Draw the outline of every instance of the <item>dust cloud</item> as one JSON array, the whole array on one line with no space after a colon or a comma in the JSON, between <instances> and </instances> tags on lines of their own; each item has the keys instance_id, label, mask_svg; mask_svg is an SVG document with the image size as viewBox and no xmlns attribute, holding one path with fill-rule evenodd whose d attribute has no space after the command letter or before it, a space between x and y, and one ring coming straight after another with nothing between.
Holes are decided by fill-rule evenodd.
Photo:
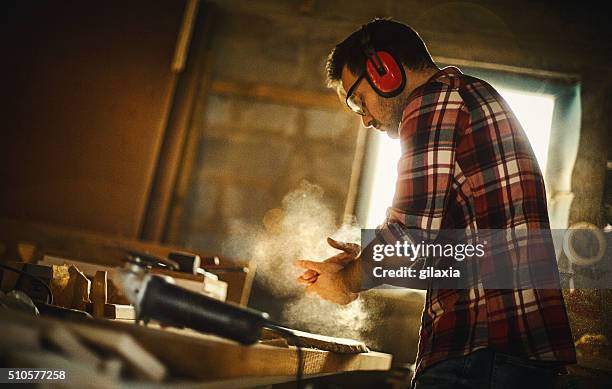
<instances>
[{"instance_id":1,"label":"dust cloud","mask_svg":"<svg viewBox=\"0 0 612 389\"><path fill-rule=\"evenodd\" d=\"M323 260L340 252L327 244L326 239L329 235L338 241L360 243L360 227L354 219L337 226L335 214L325 202L322 188L304 180L297 189L287 194L282 201L281 207L269 210L264 216L262 228L249 232L244 228L238 227L232 232L241 238L241 252L247 253L257 266L257 281L272 294L283 302L282 322L290 327L331 336L360 339L367 331L374 313L360 298L344 307L321 299L316 295L304 292L304 287L296 282L297 277L302 274L303 270L294 266L295 259Z\"/></svg>"}]
</instances>

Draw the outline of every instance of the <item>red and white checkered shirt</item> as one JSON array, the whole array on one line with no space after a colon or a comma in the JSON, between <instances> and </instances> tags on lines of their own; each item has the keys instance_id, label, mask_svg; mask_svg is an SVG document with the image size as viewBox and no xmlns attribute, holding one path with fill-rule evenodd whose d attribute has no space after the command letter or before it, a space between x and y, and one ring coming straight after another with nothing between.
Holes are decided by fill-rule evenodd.
<instances>
[{"instance_id":1,"label":"red and white checkered shirt","mask_svg":"<svg viewBox=\"0 0 612 389\"><path fill-rule=\"evenodd\" d=\"M387 219L379 231L379 239L389 242L385 235L397 235L398 225L401 230L473 229L477 230L518 228L548 231L549 225L543 178L526 136L510 108L494 88L484 81L462 74L457 68L448 67L436 73L429 81L412 92L404 111L399 131L402 153L398 166L398 177L393 205L388 210ZM514 355L542 361L575 362L575 350L561 289L485 289L480 285L471 289L428 289L422 317L417 362L417 372L448 358L466 355L480 348L488 348ZM496 258L490 258L490 271L496 271ZM543 247L554 259L554 247Z\"/></svg>"}]
</instances>

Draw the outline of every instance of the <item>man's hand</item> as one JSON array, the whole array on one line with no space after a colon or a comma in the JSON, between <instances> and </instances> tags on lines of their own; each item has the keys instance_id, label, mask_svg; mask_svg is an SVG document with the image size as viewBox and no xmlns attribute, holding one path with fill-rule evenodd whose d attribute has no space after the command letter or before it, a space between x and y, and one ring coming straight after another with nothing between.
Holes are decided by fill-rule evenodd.
<instances>
[{"instance_id":1,"label":"man's hand","mask_svg":"<svg viewBox=\"0 0 612 389\"><path fill-rule=\"evenodd\" d=\"M360 245L353 243L348 243L340 242L328 237L327 242L331 247L344 251L321 262L314 262L317 263L333 263L341 265L343 267L355 260L360 253L361 249ZM303 266L297 263L295 265L308 269L302 276L298 277L298 282L304 285L309 286L315 282L320 273L314 269ZM311 263L314 261L306 261L305 262Z\"/></svg>"},{"instance_id":2,"label":"man's hand","mask_svg":"<svg viewBox=\"0 0 612 389\"><path fill-rule=\"evenodd\" d=\"M297 260L295 265L308 270L298 278L298 282L306 286L306 291L316 293L322 298L340 304L347 304L357 298L358 294L353 292L357 289L359 273L357 267L358 263L357 259L360 253L360 246L357 244L339 242L329 237L327 241L329 245L337 249L342 250L342 252L329 258L322 262L306 260Z\"/></svg>"}]
</instances>

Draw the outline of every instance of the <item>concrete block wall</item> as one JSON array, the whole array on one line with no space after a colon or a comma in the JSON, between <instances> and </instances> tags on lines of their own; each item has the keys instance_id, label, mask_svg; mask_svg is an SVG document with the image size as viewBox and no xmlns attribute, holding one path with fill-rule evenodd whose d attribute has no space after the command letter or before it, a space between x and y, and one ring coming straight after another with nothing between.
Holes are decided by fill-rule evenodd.
<instances>
[{"instance_id":1,"label":"concrete block wall","mask_svg":"<svg viewBox=\"0 0 612 389\"><path fill-rule=\"evenodd\" d=\"M193 189L189 196L183 235L185 245L234 256L234 252L226 252L223 244L233 223L260 225L266 211L279 206L284 195L297 187L302 179L321 186L325 191L325 201L331 204L340 222L344 210L354 155L356 138L360 126L359 118L339 110L297 107L248 98L210 94L207 98L207 102L203 113L202 136L192 182Z\"/></svg>"},{"instance_id":2,"label":"concrete block wall","mask_svg":"<svg viewBox=\"0 0 612 389\"><path fill-rule=\"evenodd\" d=\"M209 93L201 98L195 124L201 135L198 157L191 181L193 189L188 196L181 231L181 244L231 256L236 253L223 251L228 232L234 223L260 224L265 211L279 206L284 195L298 186L302 179L323 187L325 193L324 198L338 216L338 222L342 221L361 118L344 110L339 100L337 109L298 106L245 97ZM302 23L284 15L300 14L301 2L289 1L283 2L213 2L216 16L212 32L211 79L247 85L261 84L312 92L328 93L324 78L324 64L330 50L355 25L346 22L340 30L336 24L328 21L320 25L314 21Z\"/></svg>"}]
</instances>

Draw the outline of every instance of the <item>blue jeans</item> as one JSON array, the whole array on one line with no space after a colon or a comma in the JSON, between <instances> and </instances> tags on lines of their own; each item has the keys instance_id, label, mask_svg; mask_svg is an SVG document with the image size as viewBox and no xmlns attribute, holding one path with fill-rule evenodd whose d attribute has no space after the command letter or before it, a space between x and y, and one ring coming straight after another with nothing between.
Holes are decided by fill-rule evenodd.
<instances>
[{"instance_id":1,"label":"blue jeans","mask_svg":"<svg viewBox=\"0 0 612 389\"><path fill-rule=\"evenodd\" d=\"M488 349L480 349L466 356L448 359L437 363L427 368L414 377L412 385L414 389L527 389L531 388L540 389L553 389L560 370L559 365L553 365L501 353Z\"/></svg>"}]
</instances>

